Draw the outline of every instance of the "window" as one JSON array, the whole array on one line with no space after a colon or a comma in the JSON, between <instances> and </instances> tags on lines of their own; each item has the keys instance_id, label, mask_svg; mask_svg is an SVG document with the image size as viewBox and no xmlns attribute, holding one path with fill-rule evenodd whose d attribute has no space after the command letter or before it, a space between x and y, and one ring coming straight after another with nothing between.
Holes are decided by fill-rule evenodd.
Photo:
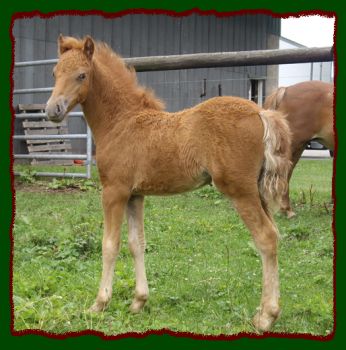
<instances>
[{"instance_id":1,"label":"window","mask_svg":"<svg viewBox=\"0 0 346 350\"><path fill-rule=\"evenodd\" d=\"M258 104L258 105L262 107L264 101L263 97L264 97L263 89L264 91L264 80L260 79L250 79L249 98L251 100Z\"/></svg>"}]
</instances>

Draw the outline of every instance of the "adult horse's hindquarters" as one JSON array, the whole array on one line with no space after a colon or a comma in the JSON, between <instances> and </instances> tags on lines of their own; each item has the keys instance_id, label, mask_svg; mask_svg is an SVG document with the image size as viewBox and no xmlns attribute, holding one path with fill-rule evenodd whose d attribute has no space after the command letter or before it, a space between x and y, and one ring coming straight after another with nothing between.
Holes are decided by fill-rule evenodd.
<instances>
[{"instance_id":1,"label":"adult horse's hindquarters","mask_svg":"<svg viewBox=\"0 0 346 350\"><path fill-rule=\"evenodd\" d=\"M287 87L281 87L274 91L265 101L264 106L266 108L280 111L285 114L292 134L291 147L291 165L287 179L287 189L284 193L282 202L281 209L289 219L295 215L292 209L289 197L289 182L294 168L301 156L308 142L313 139L318 141L326 147L333 151L334 147L333 114L333 98L334 88L332 84L327 83L320 81L306 81Z\"/></svg>"}]
</instances>

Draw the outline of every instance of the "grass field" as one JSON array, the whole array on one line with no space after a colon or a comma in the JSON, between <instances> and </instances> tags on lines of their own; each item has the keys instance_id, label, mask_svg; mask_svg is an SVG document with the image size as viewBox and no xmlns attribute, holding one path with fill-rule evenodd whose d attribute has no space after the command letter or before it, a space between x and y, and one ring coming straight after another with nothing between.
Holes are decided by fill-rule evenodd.
<instances>
[{"instance_id":1,"label":"grass field","mask_svg":"<svg viewBox=\"0 0 346 350\"><path fill-rule=\"evenodd\" d=\"M15 330L38 329L54 333L61 333L92 329L112 335L166 328L171 330L215 335L254 331L251 320L259 303L261 290L261 268L260 259L247 230L228 201L210 186L194 192L172 197L146 197L145 223L147 244L146 263L151 298L142 313L133 316L128 310L134 291L134 275L132 259L127 248L126 223L122 232L122 248L117 262L112 300L107 310L99 315L87 312L96 295L101 273L101 242L103 222L100 200L100 191L97 175L90 181L57 180L48 182L35 180L31 173L25 170L25 175L17 186L15 223L13 231L14 243L13 291ZM279 253L282 315L273 328L274 332L307 333L325 336L333 330L333 249L331 189L332 160L302 160L296 169L291 185L291 195L297 216L289 221L280 215L276 216L281 235Z\"/></svg>"}]
</instances>

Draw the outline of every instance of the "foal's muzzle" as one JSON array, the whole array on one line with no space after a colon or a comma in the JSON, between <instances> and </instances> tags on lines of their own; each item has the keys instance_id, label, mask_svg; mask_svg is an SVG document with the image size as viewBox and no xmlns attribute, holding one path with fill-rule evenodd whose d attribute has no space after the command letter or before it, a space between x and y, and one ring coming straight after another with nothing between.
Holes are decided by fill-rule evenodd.
<instances>
[{"instance_id":1,"label":"foal's muzzle","mask_svg":"<svg viewBox=\"0 0 346 350\"><path fill-rule=\"evenodd\" d=\"M68 103L67 102L63 97L59 97L54 99L50 98L47 102L46 109L46 114L48 118L50 121L59 123L63 120L67 112Z\"/></svg>"}]
</instances>

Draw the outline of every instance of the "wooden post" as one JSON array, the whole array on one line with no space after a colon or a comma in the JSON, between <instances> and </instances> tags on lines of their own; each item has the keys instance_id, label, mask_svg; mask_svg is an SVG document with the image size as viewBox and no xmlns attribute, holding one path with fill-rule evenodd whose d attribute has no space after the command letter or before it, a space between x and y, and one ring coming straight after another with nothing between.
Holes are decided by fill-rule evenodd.
<instances>
[{"instance_id":1,"label":"wooden post","mask_svg":"<svg viewBox=\"0 0 346 350\"><path fill-rule=\"evenodd\" d=\"M263 50L231 52L211 53L204 53L177 55L130 58L125 59L126 64L134 67L137 72L146 71L175 70L181 69L204 68L220 67L243 66L266 65L287 64L313 62L318 62L333 61L333 49L329 47L323 48L311 48Z\"/></svg>"}]
</instances>

